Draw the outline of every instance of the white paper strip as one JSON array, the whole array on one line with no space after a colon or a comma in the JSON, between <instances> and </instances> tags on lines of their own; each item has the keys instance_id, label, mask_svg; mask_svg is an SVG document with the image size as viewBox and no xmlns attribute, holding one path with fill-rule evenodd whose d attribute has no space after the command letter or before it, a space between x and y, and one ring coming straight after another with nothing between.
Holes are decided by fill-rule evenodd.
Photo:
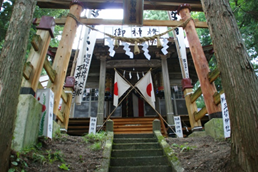
<instances>
[{"instance_id":1,"label":"white paper strip","mask_svg":"<svg viewBox=\"0 0 258 172\"><path fill-rule=\"evenodd\" d=\"M167 55L168 53L167 49L170 47L167 45L168 41L167 39L163 39L163 46L162 44L163 48L161 50L164 55Z\"/></svg>"},{"instance_id":2,"label":"white paper strip","mask_svg":"<svg viewBox=\"0 0 258 172\"><path fill-rule=\"evenodd\" d=\"M149 61L151 57L149 54L148 45L145 41L142 45L143 46L142 50L144 51L145 58L146 57Z\"/></svg>"},{"instance_id":3,"label":"white paper strip","mask_svg":"<svg viewBox=\"0 0 258 172\"><path fill-rule=\"evenodd\" d=\"M174 116L174 120L175 124L176 135L180 138L183 138L183 134L181 122L181 117L179 116Z\"/></svg>"},{"instance_id":4,"label":"white paper strip","mask_svg":"<svg viewBox=\"0 0 258 172\"><path fill-rule=\"evenodd\" d=\"M224 136L226 138L230 137L231 132L230 123L230 118L229 114L226 100L225 93L224 93L220 95L221 101L221 107L223 120Z\"/></svg>"}]
</instances>

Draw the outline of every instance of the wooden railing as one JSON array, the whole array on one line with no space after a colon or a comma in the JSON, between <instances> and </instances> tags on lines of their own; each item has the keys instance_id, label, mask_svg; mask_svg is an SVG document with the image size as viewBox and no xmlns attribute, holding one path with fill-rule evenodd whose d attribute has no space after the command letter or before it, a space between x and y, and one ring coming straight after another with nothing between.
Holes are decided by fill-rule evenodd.
<instances>
[{"instance_id":1,"label":"wooden railing","mask_svg":"<svg viewBox=\"0 0 258 172\"><path fill-rule=\"evenodd\" d=\"M214 82L220 75L220 71L216 68L216 69L208 74L208 78L210 83ZM205 106L199 111L198 112L194 112L194 117L195 121L198 121L199 120L207 114L207 110ZM190 95L190 102L193 103L202 95L201 87L199 87L195 92ZM214 103L217 105L220 104L220 94L224 93L224 92L222 89L220 92L216 92L213 96Z\"/></svg>"}]
</instances>

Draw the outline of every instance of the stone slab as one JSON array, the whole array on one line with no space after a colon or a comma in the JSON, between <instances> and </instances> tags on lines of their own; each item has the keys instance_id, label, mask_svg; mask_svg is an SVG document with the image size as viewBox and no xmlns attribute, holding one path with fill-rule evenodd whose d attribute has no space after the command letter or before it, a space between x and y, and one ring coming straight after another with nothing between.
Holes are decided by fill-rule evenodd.
<instances>
[{"instance_id":1,"label":"stone slab","mask_svg":"<svg viewBox=\"0 0 258 172\"><path fill-rule=\"evenodd\" d=\"M19 97L19 101L17 109L17 115L15 123L14 136L14 138L12 142L12 149L16 151L20 151L26 147L30 147L37 143L40 119L41 118L42 106L32 95L20 95Z\"/></svg>"},{"instance_id":2,"label":"stone slab","mask_svg":"<svg viewBox=\"0 0 258 172\"><path fill-rule=\"evenodd\" d=\"M221 118L214 118L212 119L205 124L205 130L206 134L216 139L219 139L224 138L223 122L223 119Z\"/></svg>"}]
</instances>

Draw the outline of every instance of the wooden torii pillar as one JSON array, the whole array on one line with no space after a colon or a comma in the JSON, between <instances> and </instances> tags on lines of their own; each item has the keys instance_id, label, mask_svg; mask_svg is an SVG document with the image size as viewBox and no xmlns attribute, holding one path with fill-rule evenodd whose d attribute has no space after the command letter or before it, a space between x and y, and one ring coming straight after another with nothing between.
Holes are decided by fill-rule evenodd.
<instances>
[{"instance_id":1,"label":"wooden torii pillar","mask_svg":"<svg viewBox=\"0 0 258 172\"><path fill-rule=\"evenodd\" d=\"M67 17L66 21L62 35L62 37L57 50L52 67L56 71L57 75L56 75L54 83L53 84L50 80L47 86L49 88L51 88L54 93L55 97L54 98L54 109L53 111L56 116L58 113L58 109L59 103L61 96L65 79L66 74L71 54L73 42L75 37L76 31L78 25L75 19L71 17ZM73 15L78 19L80 18L80 15L83 9L83 5L77 0L72 0L69 13Z\"/></svg>"},{"instance_id":2,"label":"wooden torii pillar","mask_svg":"<svg viewBox=\"0 0 258 172\"><path fill-rule=\"evenodd\" d=\"M213 96L217 91L215 86L214 83L210 83L208 78L208 74L210 71L207 60L204 53L199 39L196 31L194 21L190 20L186 25L184 28L189 43L189 47L191 52L192 57L195 67L200 83L204 99L208 114L210 119L216 117L221 117L221 108L214 103ZM178 12L181 18L185 21L191 18L190 9L190 5L186 4L184 4L180 6L179 5Z\"/></svg>"}]
</instances>

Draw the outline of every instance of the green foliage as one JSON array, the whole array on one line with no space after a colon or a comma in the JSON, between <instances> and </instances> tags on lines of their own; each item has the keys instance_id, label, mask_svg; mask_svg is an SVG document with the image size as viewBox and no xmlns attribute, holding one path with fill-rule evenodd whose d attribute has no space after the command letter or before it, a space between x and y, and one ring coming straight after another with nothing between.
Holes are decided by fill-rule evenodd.
<instances>
[{"instance_id":1,"label":"green foliage","mask_svg":"<svg viewBox=\"0 0 258 172\"><path fill-rule=\"evenodd\" d=\"M83 138L86 143L90 143L88 142L93 143L98 141L103 142L106 138L106 134L103 130L102 132L94 134L92 133L85 135Z\"/></svg>"},{"instance_id":2,"label":"green foliage","mask_svg":"<svg viewBox=\"0 0 258 172\"><path fill-rule=\"evenodd\" d=\"M67 171L71 170L69 169L70 165L67 166L67 165L63 163L58 167L61 169Z\"/></svg>"},{"instance_id":3,"label":"green foliage","mask_svg":"<svg viewBox=\"0 0 258 172\"><path fill-rule=\"evenodd\" d=\"M197 147L193 146L189 146L188 143L182 144L184 145L179 145L175 143L173 144L172 145L172 146L180 149L180 152L186 152L194 149L195 148Z\"/></svg>"},{"instance_id":4,"label":"green foliage","mask_svg":"<svg viewBox=\"0 0 258 172\"><path fill-rule=\"evenodd\" d=\"M44 162L45 164L46 160L45 156L39 153L36 153L36 152L32 154L32 158L34 162L38 162L43 164Z\"/></svg>"},{"instance_id":5,"label":"green foliage","mask_svg":"<svg viewBox=\"0 0 258 172\"><path fill-rule=\"evenodd\" d=\"M167 12L167 11L150 10L149 10L146 10L145 12L144 10L143 17L146 21L147 20L169 20L169 18Z\"/></svg>"},{"instance_id":6,"label":"green foliage","mask_svg":"<svg viewBox=\"0 0 258 172\"><path fill-rule=\"evenodd\" d=\"M101 148L102 144L101 142L96 142L90 146L89 147L91 150L96 151L101 150L102 146Z\"/></svg>"},{"instance_id":7,"label":"green foliage","mask_svg":"<svg viewBox=\"0 0 258 172\"><path fill-rule=\"evenodd\" d=\"M52 150L45 151L47 152L47 158L50 164L51 163L52 165L53 162L58 161L64 162L63 155L61 152L62 151L55 151L53 154Z\"/></svg>"}]
</instances>

